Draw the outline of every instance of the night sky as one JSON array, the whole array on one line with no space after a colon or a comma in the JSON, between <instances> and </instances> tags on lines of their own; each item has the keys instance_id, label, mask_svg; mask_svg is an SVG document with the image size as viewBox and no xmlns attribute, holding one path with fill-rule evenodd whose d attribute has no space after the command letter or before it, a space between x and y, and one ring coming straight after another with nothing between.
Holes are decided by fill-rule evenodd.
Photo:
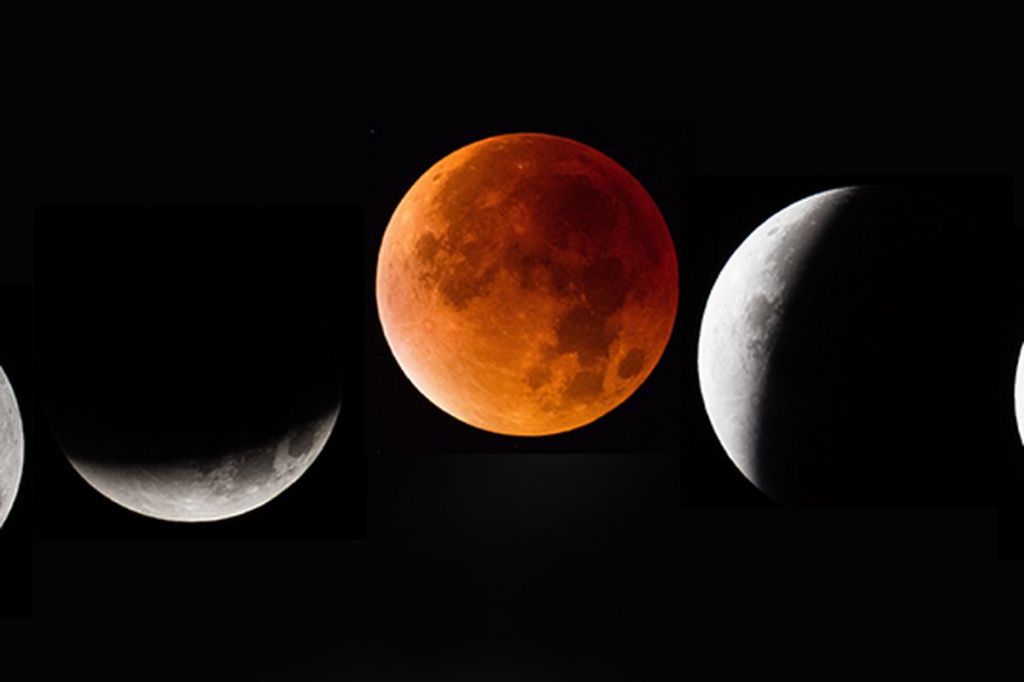
<instances>
[{"instance_id":1,"label":"night sky","mask_svg":"<svg viewBox=\"0 0 1024 682\"><path fill-rule=\"evenodd\" d=\"M202 145L182 131L160 141L137 135L122 149L105 148L104 164L88 168L89 146L60 146L70 162L55 165L37 189L36 206L92 204L316 206L315 218L338 226L338 267L347 274L338 294L352 343L343 422L321 459L357 449L360 466L329 468L319 461L295 487L249 517L221 526L167 526L135 516L100 498L67 466L44 421L32 340L47 328L38 303L46 291L69 285L46 259L58 231L44 210L34 213L35 256L19 246L32 267L4 286L12 303L0 350L25 415L29 463L17 505L0 535L6 589L33 599L4 600L3 641L22 651L36 678L51 672L116 679L389 680L671 680L699 664L721 665L738 653L767 663L791 661L793 649L830 650L835 622L867 622L870 635L898 646L905 629L935 639L955 624L988 622L990 603L1019 613L1024 552L1023 476L1024 450L1006 445L1001 434L979 433L976 448L1005 458L996 508L805 510L777 506L741 477L716 442L701 404L696 369L696 342L704 301L720 267L748 232L777 210L818 189L865 181L924 187L1002 227L1007 257L993 267L1022 262L1020 212L1020 187L1001 137L923 128L848 128L841 137L820 128L735 121L581 124L525 119L456 124L332 121L322 136L308 128L253 146L254 130L239 129ZM673 337L652 377L625 403L591 426L559 436L521 440L476 431L438 410L415 390L390 356L373 308L373 270L379 239L396 202L427 166L464 144L491 134L526 130L571 136L613 157L643 184L667 218L680 259L680 306ZM1007 322L993 346L1022 339L1020 283L1007 270L1005 297L988 303L1006 310ZM1003 410L1012 393L1013 350L1005 396L981 398ZM320 474L330 470L347 479L336 486Z\"/></svg>"}]
</instances>

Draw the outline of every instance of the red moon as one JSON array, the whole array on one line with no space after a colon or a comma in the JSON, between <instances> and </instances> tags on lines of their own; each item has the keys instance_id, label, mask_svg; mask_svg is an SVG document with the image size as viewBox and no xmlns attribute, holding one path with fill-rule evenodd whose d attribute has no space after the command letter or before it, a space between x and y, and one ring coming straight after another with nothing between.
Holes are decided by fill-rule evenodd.
<instances>
[{"instance_id":1,"label":"red moon","mask_svg":"<svg viewBox=\"0 0 1024 682\"><path fill-rule=\"evenodd\" d=\"M388 344L405 375L434 405L467 424L504 435L537 436L572 430L600 418L627 399L649 377L667 345L678 306L678 266L670 233L655 203L636 179L609 157L574 140L543 134L510 134L484 139L457 150L433 165L405 194L388 224L379 253L376 288L379 315Z\"/></svg>"}]
</instances>

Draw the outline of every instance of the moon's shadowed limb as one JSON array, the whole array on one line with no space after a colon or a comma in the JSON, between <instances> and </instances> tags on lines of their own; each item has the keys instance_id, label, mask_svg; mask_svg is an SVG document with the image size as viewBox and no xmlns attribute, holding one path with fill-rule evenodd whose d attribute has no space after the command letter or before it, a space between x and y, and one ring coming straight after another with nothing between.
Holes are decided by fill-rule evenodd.
<instances>
[{"instance_id":1,"label":"moon's shadowed limb","mask_svg":"<svg viewBox=\"0 0 1024 682\"><path fill-rule=\"evenodd\" d=\"M985 231L972 231L968 221L932 200L902 191L860 187L818 194L789 207L754 231L724 268L710 296L701 331L700 379L710 418L730 457L750 480L777 500L811 504L919 504L985 501L993 465L991 454L972 448L980 430L994 428L985 403L975 398L995 385L999 362L977 355L975 338L988 335L1005 313L978 303L995 299L991 264L995 243ZM768 233L781 222L793 224L793 234L773 243ZM765 290L776 295L767 308L751 292ZM796 260L788 263L780 254L798 253ZM745 260L769 264L759 268L743 264Z\"/></svg>"},{"instance_id":2,"label":"moon's shadowed limb","mask_svg":"<svg viewBox=\"0 0 1024 682\"><path fill-rule=\"evenodd\" d=\"M23 468L24 452L24 440L21 418L17 402L12 388L2 368L0 368L0 527L5 522L13 506L19 487Z\"/></svg>"},{"instance_id":3,"label":"moon's shadowed limb","mask_svg":"<svg viewBox=\"0 0 1024 682\"><path fill-rule=\"evenodd\" d=\"M404 196L389 224L379 253L376 294L380 318L388 344L407 377L429 400L460 420L486 430L513 435L539 435L567 431L595 420L625 400L650 374L664 350L674 322L678 297L678 273L674 249L666 225L653 201L635 179L613 161L580 143L548 135L520 134L490 138L458 150L431 167Z\"/></svg>"},{"instance_id":4,"label":"moon's shadowed limb","mask_svg":"<svg viewBox=\"0 0 1024 682\"><path fill-rule=\"evenodd\" d=\"M265 504L298 479L317 457L330 434L339 410L341 349L336 316L316 274L325 264L314 236L282 227L192 227L191 214L172 213L168 221L91 237L69 238L60 248L80 250L83 259L62 275L77 286L48 301L47 316L61 322L62 334L50 332L46 400L56 437L76 470L104 496L140 514L176 521L210 521L237 515Z\"/></svg>"}]
</instances>

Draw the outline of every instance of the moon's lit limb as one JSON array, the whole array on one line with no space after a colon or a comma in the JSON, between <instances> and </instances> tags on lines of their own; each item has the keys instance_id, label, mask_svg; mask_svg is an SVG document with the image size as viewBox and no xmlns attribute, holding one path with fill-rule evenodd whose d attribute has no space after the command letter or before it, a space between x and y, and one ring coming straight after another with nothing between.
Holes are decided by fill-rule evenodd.
<instances>
[{"instance_id":1,"label":"moon's lit limb","mask_svg":"<svg viewBox=\"0 0 1024 682\"><path fill-rule=\"evenodd\" d=\"M24 437L19 408L12 388L2 368L0 368L0 527L5 522L11 510L19 488L22 473L24 456Z\"/></svg>"},{"instance_id":2,"label":"moon's lit limb","mask_svg":"<svg viewBox=\"0 0 1024 682\"><path fill-rule=\"evenodd\" d=\"M387 342L406 376L431 402L458 419L485 430L514 435L540 435L570 430L595 420L625 400L649 376L668 343L678 305L678 273L673 244L659 211L638 182L616 163L587 146L562 138L533 134L492 137L458 150L431 167L403 197L389 224L380 249L376 287L378 309Z\"/></svg>"},{"instance_id":3,"label":"moon's lit limb","mask_svg":"<svg viewBox=\"0 0 1024 682\"><path fill-rule=\"evenodd\" d=\"M761 478L758 474L757 446L765 385L772 354L785 313L789 295L796 284L830 217L857 192L857 188L843 188L827 191L804 198L776 213L754 230L741 244L723 267L709 295L702 321L698 344L698 374L703 401L713 428L727 454L748 480L761 487Z\"/></svg>"},{"instance_id":4,"label":"moon's lit limb","mask_svg":"<svg viewBox=\"0 0 1024 682\"><path fill-rule=\"evenodd\" d=\"M255 448L226 455L211 465L202 466L179 464L151 467L139 464L109 466L76 457L65 448L70 463L93 488L112 501L137 513L162 520L186 522L216 521L240 515L268 503L296 481L312 465L332 433L341 406L337 406L324 417L291 430L275 444L264 448Z\"/></svg>"},{"instance_id":5,"label":"moon's lit limb","mask_svg":"<svg viewBox=\"0 0 1024 682\"><path fill-rule=\"evenodd\" d=\"M1022 344L1017 371L1015 393L1015 399L1016 415L1020 437L1023 445L1024 443L1024 344Z\"/></svg>"}]
</instances>

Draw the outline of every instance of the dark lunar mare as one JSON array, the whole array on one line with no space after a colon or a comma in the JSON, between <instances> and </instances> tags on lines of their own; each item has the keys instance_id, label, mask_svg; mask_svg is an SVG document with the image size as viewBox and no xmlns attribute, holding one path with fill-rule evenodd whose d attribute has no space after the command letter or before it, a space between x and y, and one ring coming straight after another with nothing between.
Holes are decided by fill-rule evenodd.
<instances>
[{"instance_id":1,"label":"dark lunar mare","mask_svg":"<svg viewBox=\"0 0 1024 682\"><path fill-rule=\"evenodd\" d=\"M972 446L981 437L1001 427L985 401L976 399L1002 383L1004 347L997 332L1007 312L990 303L1001 300L999 289L1005 264L993 226L972 222L935 198L892 189L862 188L832 218L791 293L769 367L756 456L756 477L763 489L777 499L810 504L986 504L990 499L993 456Z\"/></svg>"},{"instance_id":2,"label":"dark lunar mare","mask_svg":"<svg viewBox=\"0 0 1024 682\"><path fill-rule=\"evenodd\" d=\"M272 471L273 459L264 446L299 428L298 444L306 440L300 430L336 409L340 395L342 345L337 297L330 274L334 264L325 231L289 225L287 211L262 209L151 209L114 210L109 224L98 230L66 231L47 245L46 274L65 285L42 287L41 299L46 401L52 424L65 450L76 459L114 468L137 463L158 470L164 465L191 463L201 470L216 467L227 455L247 450L265 450L239 460L238 482L259 481Z\"/></svg>"}]
</instances>

